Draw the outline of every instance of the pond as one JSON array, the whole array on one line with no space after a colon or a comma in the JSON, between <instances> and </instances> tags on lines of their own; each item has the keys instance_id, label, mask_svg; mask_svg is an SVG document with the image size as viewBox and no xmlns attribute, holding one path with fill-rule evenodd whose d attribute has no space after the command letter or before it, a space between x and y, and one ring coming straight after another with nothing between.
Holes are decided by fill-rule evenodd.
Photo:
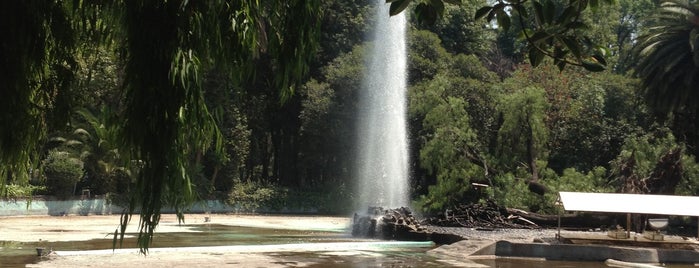
<instances>
[{"instance_id":1,"label":"pond","mask_svg":"<svg viewBox=\"0 0 699 268\"><path fill-rule=\"evenodd\" d=\"M218 225L203 225L190 226L191 232L156 233L153 244L150 248L163 248L186 247L264 245L297 244L312 245L318 243L362 243L369 242L384 243L384 241L357 239L344 232L274 229ZM325 268L329 263L337 264L332 267L359 267L354 264L372 266L377 263L399 263L410 262L427 264L434 261L429 259L425 252L434 246L429 243L422 243L421 245L399 246L394 248L374 249L365 251L358 247L359 250L347 251L342 254L335 252L283 252L270 254L284 257L292 262L310 260ZM29 243L0 241L0 267L23 267L27 264L36 263L43 258L37 256L36 249L40 244L33 242ZM52 242L40 245L48 249L67 251L112 249L113 241L110 236L103 239L97 239L85 241L74 241ZM124 245L135 245L135 238L129 237L124 239Z\"/></svg>"},{"instance_id":2,"label":"pond","mask_svg":"<svg viewBox=\"0 0 699 268\"><path fill-rule=\"evenodd\" d=\"M503 268L518 267L606 267L603 262L562 262L531 259L513 259L506 258L474 260L472 264L442 260L426 252L435 246L428 243L400 243L354 238L345 232L296 230L244 227L211 224L189 226L190 232L156 233L152 248L162 248L218 246L248 246L252 247L270 245L300 245L301 250L276 252L272 249L264 253L284 260L288 267L293 267L300 263L309 265L305 267L473 267L475 263L481 267L498 267ZM0 267L23 267L27 264L36 263L42 259L35 254L39 243L4 242L0 241ZM53 242L41 245L49 249L66 251L112 249L112 237L103 238L86 241ZM307 247L311 248L320 243L331 243L338 246L338 250L302 250ZM135 245L135 238L125 238L124 245ZM692 266L667 266L671 267L694 267Z\"/></svg>"}]
</instances>

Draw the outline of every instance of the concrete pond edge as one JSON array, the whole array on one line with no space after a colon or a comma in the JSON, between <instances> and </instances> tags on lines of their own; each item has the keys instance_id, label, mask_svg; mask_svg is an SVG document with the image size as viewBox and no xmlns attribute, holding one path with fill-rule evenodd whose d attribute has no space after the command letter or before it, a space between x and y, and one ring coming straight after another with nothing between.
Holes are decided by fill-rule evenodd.
<instances>
[{"instance_id":1,"label":"concrete pond edge","mask_svg":"<svg viewBox=\"0 0 699 268\"><path fill-rule=\"evenodd\" d=\"M611 259L624 262L641 263L653 263L692 264L699 263L699 252L691 250L611 246L605 245L550 244L544 243L525 243L505 241L482 241L465 240L449 245L445 245L430 251L429 253L436 256L463 259L495 258L504 257L527 258L536 258L557 261L585 261L604 262Z\"/></svg>"}]
</instances>

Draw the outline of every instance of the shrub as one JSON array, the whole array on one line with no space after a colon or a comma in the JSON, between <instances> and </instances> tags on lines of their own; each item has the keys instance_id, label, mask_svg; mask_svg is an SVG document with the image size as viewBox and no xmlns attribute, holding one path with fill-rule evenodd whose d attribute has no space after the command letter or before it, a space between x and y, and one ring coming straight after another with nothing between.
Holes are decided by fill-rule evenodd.
<instances>
[{"instance_id":1,"label":"shrub","mask_svg":"<svg viewBox=\"0 0 699 268\"><path fill-rule=\"evenodd\" d=\"M231 205L243 211L255 212L258 208L263 207L279 193L277 187L255 182L243 182L239 180L235 180L234 185L229 195L227 202Z\"/></svg>"},{"instance_id":2,"label":"shrub","mask_svg":"<svg viewBox=\"0 0 699 268\"><path fill-rule=\"evenodd\" d=\"M47 188L44 186L26 185L10 184L5 186L5 191L3 194L5 199L13 199L30 198L37 192L45 190Z\"/></svg>"},{"instance_id":3,"label":"shrub","mask_svg":"<svg viewBox=\"0 0 699 268\"><path fill-rule=\"evenodd\" d=\"M312 211L327 214L341 214L345 215L353 212L353 197L344 184L336 185L333 187L327 186L316 188L287 188L274 185L257 182L243 182L239 180L234 180L234 185L228 197L227 202L230 205L236 207L238 211L245 212L254 212L259 209L263 209L267 211L288 212L308 212Z\"/></svg>"},{"instance_id":4,"label":"shrub","mask_svg":"<svg viewBox=\"0 0 699 268\"><path fill-rule=\"evenodd\" d=\"M43 162L43 171L46 181L46 185L49 191L49 192L62 199L68 198L74 194L75 186L77 182L79 182L83 175L83 162L76 158L71 157L69 153L56 150L51 150L46 158Z\"/></svg>"}]
</instances>

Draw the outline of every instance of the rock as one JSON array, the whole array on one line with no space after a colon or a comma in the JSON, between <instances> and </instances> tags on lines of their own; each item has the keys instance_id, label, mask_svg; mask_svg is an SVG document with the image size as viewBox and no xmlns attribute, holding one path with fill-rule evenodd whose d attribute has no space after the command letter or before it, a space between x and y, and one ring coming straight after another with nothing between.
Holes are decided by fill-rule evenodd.
<instances>
[{"instance_id":1,"label":"rock","mask_svg":"<svg viewBox=\"0 0 699 268\"><path fill-rule=\"evenodd\" d=\"M362 215L355 213L353 218L352 229L352 236L358 237L375 238L389 240L418 241L430 241L430 234L420 224L415 218L409 208L403 207L396 209L384 209L380 207L369 207L366 214Z\"/></svg>"}]
</instances>

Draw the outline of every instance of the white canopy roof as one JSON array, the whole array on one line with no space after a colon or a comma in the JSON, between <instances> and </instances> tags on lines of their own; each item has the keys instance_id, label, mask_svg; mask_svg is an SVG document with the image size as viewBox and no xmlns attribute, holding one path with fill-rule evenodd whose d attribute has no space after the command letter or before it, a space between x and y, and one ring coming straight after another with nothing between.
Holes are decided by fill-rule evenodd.
<instances>
[{"instance_id":1,"label":"white canopy roof","mask_svg":"<svg viewBox=\"0 0 699 268\"><path fill-rule=\"evenodd\" d=\"M633 194L599 193L572 192L559 192L560 199L566 211L578 211L599 212L622 213L655 214L664 215L699 216L699 196L677 196L667 195Z\"/></svg>"}]
</instances>

